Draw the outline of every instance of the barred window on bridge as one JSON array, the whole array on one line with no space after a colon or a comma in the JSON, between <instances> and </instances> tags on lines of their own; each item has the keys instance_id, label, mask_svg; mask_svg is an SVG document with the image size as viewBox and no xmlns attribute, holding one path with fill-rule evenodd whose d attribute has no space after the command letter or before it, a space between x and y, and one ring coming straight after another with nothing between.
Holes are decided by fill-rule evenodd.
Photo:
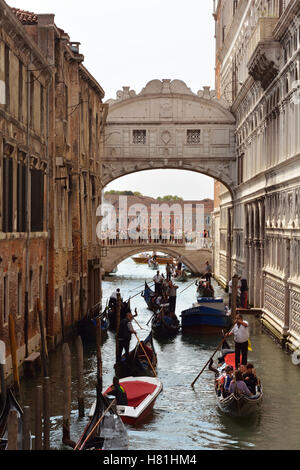
<instances>
[{"instance_id":1,"label":"barred window on bridge","mask_svg":"<svg viewBox=\"0 0 300 470\"><path fill-rule=\"evenodd\" d=\"M193 145L197 145L201 144L201 130L199 129L193 129L191 130L187 130L187 144Z\"/></svg>"},{"instance_id":2,"label":"barred window on bridge","mask_svg":"<svg viewBox=\"0 0 300 470\"><path fill-rule=\"evenodd\" d=\"M146 143L146 130L133 130L133 144L138 144L145 145Z\"/></svg>"}]
</instances>

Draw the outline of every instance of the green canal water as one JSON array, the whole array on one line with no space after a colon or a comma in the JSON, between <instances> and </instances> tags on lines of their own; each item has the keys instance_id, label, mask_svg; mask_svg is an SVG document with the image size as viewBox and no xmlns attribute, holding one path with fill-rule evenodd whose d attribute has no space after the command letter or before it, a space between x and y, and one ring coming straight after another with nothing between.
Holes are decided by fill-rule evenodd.
<instances>
[{"instance_id":1,"label":"green canal water","mask_svg":"<svg viewBox=\"0 0 300 470\"><path fill-rule=\"evenodd\" d=\"M220 337L195 337L178 335L174 340L154 341L158 357L158 375L163 383L163 391L157 399L153 413L146 422L138 427L127 426L131 450L214 450L237 449L274 450L300 450L300 366L293 365L291 359L261 328L259 320L253 317L248 317L253 351L249 353L248 359L252 361L262 381L264 392L264 401L260 414L250 419L236 419L223 415L217 408L213 386L213 372L205 371L192 389L190 385L209 358L220 340ZM96 366L96 345L92 342L84 343L85 393L85 418L78 419L76 388L76 357L75 346L71 344L73 366L71 433L71 439L76 441L80 436L88 420L88 411L95 398ZM126 299L139 291L138 286L142 285L145 279L151 280L155 272L145 265L137 265L129 258L121 264L116 274L112 275L103 282L103 304L116 287L120 287L122 296ZM67 449L62 443L62 417L63 407L61 349L59 348L50 358L51 394L51 449ZM111 384L113 376L113 365L115 361L115 342L113 333L109 331L102 348L104 388ZM132 307L137 308L139 315L137 319L144 331L135 325L139 338L143 339L147 334L149 329L146 325L151 315L142 297L138 295L132 301ZM23 379L21 383L21 404L34 407L35 386L41 383L41 378L33 379ZM191 306L195 299L195 285L179 294L177 300L177 316L183 310ZM216 296L227 297L223 290L215 284ZM178 283L180 293L188 283ZM132 338L131 346L135 345L136 339Z\"/></svg>"}]
</instances>

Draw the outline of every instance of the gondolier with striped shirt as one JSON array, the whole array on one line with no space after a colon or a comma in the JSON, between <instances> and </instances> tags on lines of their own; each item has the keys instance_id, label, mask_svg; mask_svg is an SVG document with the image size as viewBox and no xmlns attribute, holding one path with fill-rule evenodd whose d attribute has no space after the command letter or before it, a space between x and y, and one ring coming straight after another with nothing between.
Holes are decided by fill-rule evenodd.
<instances>
[{"instance_id":1,"label":"gondolier with striped shirt","mask_svg":"<svg viewBox=\"0 0 300 470\"><path fill-rule=\"evenodd\" d=\"M224 336L234 335L235 349L235 366L237 370L240 363L240 356L242 353L242 364L246 366L247 365L248 347L249 333L249 329L248 322L244 320L242 314L237 314L235 322L233 327L230 332Z\"/></svg>"}]
</instances>

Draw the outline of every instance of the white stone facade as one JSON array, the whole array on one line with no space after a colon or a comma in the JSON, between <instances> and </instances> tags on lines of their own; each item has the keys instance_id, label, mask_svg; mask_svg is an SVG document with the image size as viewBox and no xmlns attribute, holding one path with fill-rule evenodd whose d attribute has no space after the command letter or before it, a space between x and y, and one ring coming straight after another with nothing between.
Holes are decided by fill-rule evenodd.
<instances>
[{"instance_id":1,"label":"white stone facade","mask_svg":"<svg viewBox=\"0 0 300 470\"><path fill-rule=\"evenodd\" d=\"M293 350L300 345L300 224L299 220L300 174L300 71L299 67L300 51L300 1L258 0L219 0L215 13L217 37L217 72L216 83L217 93L229 102L237 123L236 133L237 181L233 204L226 187L220 193L220 206L215 212L216 241L214 247L220 246L220 251L214 253L216 277L225 284L233 273L245 274L248 280L250 304L263 310L263 322L275 335Z\"/></svg>"},{"instance_id":2,"label":"white stone facade","mask_svg":"<svg viewBox=\"0 0 300 470\"><path fill-rule=\"evenodd\" d=\"M228 109L228 105L225 101L216 98L216 92L211 90L207 87L195 94L180 80L166 80L151 80L139 94L127 87L117 93L117 99L108 101L109 109L105 131L105 153L102 172L104 185L122 176L143 170L170 168L196 171L221 180L230 189L236 185L235 128L235 120Z\"/></svg>"}]
</instances>

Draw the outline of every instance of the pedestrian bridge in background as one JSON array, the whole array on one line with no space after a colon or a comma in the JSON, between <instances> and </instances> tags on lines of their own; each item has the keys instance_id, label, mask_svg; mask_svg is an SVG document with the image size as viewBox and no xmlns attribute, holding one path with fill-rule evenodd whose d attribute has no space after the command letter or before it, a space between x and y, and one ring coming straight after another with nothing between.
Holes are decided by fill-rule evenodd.
<instances>
[{"instance_id":1,"label":"pedestrian bridge in background","mask_svg":"<svg viewBox=\"0 0 300 470\"><path fill-rule=\"evenodd\" d=\"M113 240L107 241L101 245L102 259L102 271L103 275L108 275L123 261L128 258L143 252L157 253L160 252L170 255L176 258L181 255L184 263L194 275L204 273L206 260L212 263L212 244L211 239L204 238L195 246L189 243L175 240L159 240L156 242L152 241L132 240Z\"/></svg>"}]
</instances>

